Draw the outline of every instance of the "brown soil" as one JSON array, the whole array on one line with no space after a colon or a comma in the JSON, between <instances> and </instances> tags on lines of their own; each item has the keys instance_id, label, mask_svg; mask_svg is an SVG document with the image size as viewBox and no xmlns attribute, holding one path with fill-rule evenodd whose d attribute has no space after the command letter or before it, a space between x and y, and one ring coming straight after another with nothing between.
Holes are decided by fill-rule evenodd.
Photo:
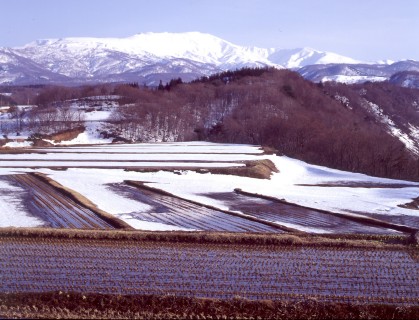
<instances>
[{"instance_id":1,"label":"brown soil","mask_svg":"<svg viewBox=\"0 0 419 320\"><path fill-rule=\"evenodd\" d=\"M7 139L0 139L0 147L2 147L10 140Z\"/></svg>"},{"instance_id":2,"label":"brown soil","mask_svg":"<svg viewBox=\"0 0 419 320\"><path fill-rule=\"evenodd\" d=\"M419 197L418 197L414 199L413 200L412 202L401 205L398 206L400 207L409 209L418 210L419 210Z\"/></svg>"},{"instance_id":3,"label":"brown soil","mask_svg":"<svg viewBox=\"0 0 419 320\"><path fill-rule=\"evenodd\" d=\"M78 319L182 319L320 319L419 319L419 309L417 305L400 307L395 305L368 305L358 304L318 302L315 297L297 301L276 301L268 300L256 301L239 298L225 300L170 296L142 295L117 295L70 293L61 292L6 294L0 294L0 317L5 318Z\"/></svg>"},{"instance_id":4,"label":"brown soil","mask_svg":"<svg viewBox=\"0 0 419 320\"><path fill-rule=\"evenodd\" d=\"M267 146L263 146L261 147L264 152L264 154L272 155L274 154L278 154L278 150L277 150L274 148Z\"/></svg>"},{"instance_id":5,"label":"brown soil","mask_svg":"<svg viewBox=\"0 0 419 320\"><path fill-rule=\"evenodd\" d=\"M56 142L66 141L71 140L77 137L79 134L84 132L85 131L85 127L81 126L73 129L63 131L50 135L47 137L46 138L50 140L54 140Z\"/></svg>"},{"instance_id":6,"label":"brown soil","mask_svg":"<svg viewBox=\"0 0 419 320\"><path fill-rule=\"evenodd\" d=\"M51 143L42 139L34 139L33 142L33 147L40 147L42 148L47 147L51 147L55 146Z\"/></svg>"},{"instance_id":7,"label":"brown soil","mask_svg":"<svg viewBox=\"0 0 419 320\"><path fill-rule=\"evenodd\" d=\"M271 160L267 159L261 160L244 161L245 165L246 166L240 167L208 168L186 167L178 167L174 166L170 167L152 167L154 168L135 167L125 168L126 171L149 172L167 171L171 172L180 170L183 171L193 171L204 174L207 173L227 175L233 175L252 178L263 179L270 179L272 173L279 171L275 166ZM186 160L181 162L187 162Z\"/></svg>"},{"instance_id":8,"label":"brown soil","mask_svg":"<svg viewBox=\"0 0 419 320\"><path fill-rule=\"evenodd\" d=\"M245 161L245 167L216 168L212 168L197 170L202 173L209 172L214 174L233 175L253 178L262 179L270 179L272 173L280 172L278 170L272 161L268 159L262 159L264 160L259 160Z\"/></svg>"}]
</instances>

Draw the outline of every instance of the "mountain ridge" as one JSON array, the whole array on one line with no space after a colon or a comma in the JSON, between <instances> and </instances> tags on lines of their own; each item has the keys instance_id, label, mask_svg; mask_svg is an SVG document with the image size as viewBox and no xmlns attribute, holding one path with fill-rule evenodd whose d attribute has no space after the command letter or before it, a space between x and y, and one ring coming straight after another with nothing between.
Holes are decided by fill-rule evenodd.
<instances>
[{"instance_id":1,"label":"mountain ridge","mask_svg":"<svg viewBox=\"0 0 419 320\"><path fill-rule=\"evenodd\" d=\"M345 66L364 65L377 71L388 65L367 63L334 53L307 48L287 49L264 48L240 46L210 34L197 32L173 33L149 33L136 34L130 37L118 38L73 37L56 39L39 39L17 48L0 48L0 84L33 84L54 83L75 84L97 82L135 81L150 85L157 85L160 80L168 81L172 77L181 77L186 81L226 70L233 70L245 67L265 67L286 68L295 70L306 77L305 73L315 72L317 67L313 67L308 71L303 69L312 66L347 65ZM349 77L358 81L353 75L331 73L330 68L326 76L319 78L319 73L306 78L313 81L339 80L339 75ZM413 68L396 71L417 71ZM392 75L387 72L384 78L386 80ZM365 76L367 80L382 80Z\"/></svg>"}]
</instances>

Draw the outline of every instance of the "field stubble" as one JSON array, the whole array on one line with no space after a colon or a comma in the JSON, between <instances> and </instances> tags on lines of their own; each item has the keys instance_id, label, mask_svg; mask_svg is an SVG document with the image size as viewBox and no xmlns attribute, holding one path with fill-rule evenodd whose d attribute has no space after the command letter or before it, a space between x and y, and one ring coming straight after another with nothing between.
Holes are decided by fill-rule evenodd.
<instances>
[{"instance_id":1,"label":"field stubble","mask_svg":"<svg viewBox=\"0 0 419 320\"><path fill-rule=\"evenodd\" d=\"M70 292L113 294L168 295L204 298L231 299L235 297L257 300L297 301L312 297L319 301L330 302L409 305L417 305L419 301L418 262L410 252L417 252L415 248L400 250L385 248L380 249L325 247L283 246L216 244L200 244L103 240L90 240L4 237L1 241L1 251L0 266L3 271L0 291L4 293L65 291Z\"/></svg>"}]
</instances>

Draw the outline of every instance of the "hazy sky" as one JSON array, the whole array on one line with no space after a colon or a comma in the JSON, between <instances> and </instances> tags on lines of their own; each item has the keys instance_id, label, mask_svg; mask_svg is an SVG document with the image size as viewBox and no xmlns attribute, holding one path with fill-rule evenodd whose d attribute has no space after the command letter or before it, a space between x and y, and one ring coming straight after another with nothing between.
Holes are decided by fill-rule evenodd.
<instances>
[{"instance_id":1,"label":"hazy sky","mask_svg":"<svg viewBox=\"0 0 419 320\"><path fill-rule=\"evenodd\" d=\"M384 59L412 59L419 60L419 0L240 0L0 0L0 47L20 46L37 39L87 36L94 37L125 37L144 32L175 32L198 31L212 34L239 45L282 48L312 47L319 50L336 52L359 60L372 61Z\"/></svg>"}]
</instances>

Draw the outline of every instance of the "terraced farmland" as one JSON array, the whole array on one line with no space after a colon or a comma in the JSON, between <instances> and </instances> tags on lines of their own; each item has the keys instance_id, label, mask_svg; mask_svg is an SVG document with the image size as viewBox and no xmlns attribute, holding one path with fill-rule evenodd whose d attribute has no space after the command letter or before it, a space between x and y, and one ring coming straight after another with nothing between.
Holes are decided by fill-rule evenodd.
<instances>
[{"instance_id":1,"label":"terraced farmland","mask_svg":"<svg viewBox=\"0 0 419 320\"><path fill-rule=\"evenodd\" d=\"M48 226L59 228L78 228L82 229L86 228L95 229L114 229L114 227L102 219L94 212L76 202L67 196L60 193L55 189L41 180L30 174L17 174L7 176L4 178L25 189L29 195L26 208L37 216L42 218Z\"/></svg>"},{"instance_id":2,"label":"terraced farmland","mask_svg":"<svg viewBox=\"0 0 419 320\"><path fill-rule=\"evenodd\" d=\"M181 299L217 298L227 303L221 314L225 315L231 305L254 302L261 306L284 303L292 309L295 302L344 303L351 308L377 307L382 315L389 305L396 311L401 307L416 312L419 301L419 266L417 241L418 215L414 205L405 206L418 197L419 187L415 183L376 178L310 165L294 159L267 154L258 146L193 142L187 143L113 145L58 148L35 148L8 153L4 149L0 154L0 228L0 248L0 317L19 315L36 316L38 308L33 303L27 306L33 313L23 313L11 303L2 304L11 296L22 296L23 305L32 299L42 308L52 301L63 301L60 292L79 294L82 302L103 294L110 295L109 300L124 298L155 296L159 302L171 297L181 304ZM86 310L96 309L97 304L93 301ZM59 305L55 305L44 314L51 314ZM275 307L275 315L279 315L283 307ZM57 294L58 300L44 297Z\"/></svg>"},{"instance_id":3,"label":"terraced farmland","mask_svg":"<svg viewBox=\"0 0 419 320\"><path fill-rule=\"evenodd\" d=\"M236 296L249 299L296 300L313 297L321 301L410 305L419 304L419 262L415 256L415 251L387 249L300 247L278 247L242 245L188 244L118 241L1 238L0 243L0 265L2 272L0 292L30 292L63 291L122 294L157 294L217 298L232 298Z\"/></svg>"},{"instance_id":4,"label":"terraced farmland","mask_svg":"<svg viewBox=\"0 0 419 320\"><path fill-rule=\"evenodd\" d=\"M153 209L146 211L133 212L129 215L136 219L144 221L163 223L189 229L212 231L251 232L260 232L283 233L284 229L280 225L276 226L273 224L269 225L262 220L250 220L244 217L223 212L177 198L166 195L141 188L136 188L122 184L111 185L111 189L118 193L130 198L148 204Z\"/></svg>"},{"instance_id":5,"label":"terraced farmland","mask_svg":"<svg viewBox=\"0 0 419 320\"><path fill-rule=\"evenodd\" d=\"M223 200L232 210L244 212L248 215L261 220L273 222L292 228L296 228L317 233L359 234L397 234L397 231L387 228L370 225L348 219L345 215L338 216L312 209L305 208L266 199L252 197L232 192L230 193L218 193L207 195L214 198Z\"/></svg>"},{"instance_id":6,"label":"terraced farmland","mask_svg":"<svg viewBox=\"0 0 419 320\"><path fill-rule=\"evenodd\" d=\"M62 201L48 195L58 193L44 186L35 184L25 176L19 177L15 172L40 172L71 190L80 193L101 210L128 224L132 227L143 230L202 230L248 232L280 232L292 229L311 233L368 234L392 234L398 231L409 232L419 229L419 222L417 212L403 205L418 197L418 185L410 182L376 178L309 165L293 159L265 154L260 146L218 144L199 142L184 143L138 144L74 147L32 148L8 153L3 150L0 154L0 174L26 190L25 200L17 195L14 203L1 205L10 212L4 223L0 214L0 226L13 226L12 222L24 207L28 213L54 227L97 228L108 228L97 221L85 222L92 218L79 218L90 216L79 203L75 205L66 200ZM143 191L122 190L122 183L127 180L141 181L146 185L176 196L176 198ZM264 200L252 200L233 194L237 187L249 193L260 194L298 204L308 208L275 203ZM344 218L351 213L388 223L374 225ZM11 197L5 185L5 201ZM26 226L42 226L31 222ZM341 216L327 214L328 210ZM17 225L22 226L20 217Z\"/></svg>"}]
</instances>

